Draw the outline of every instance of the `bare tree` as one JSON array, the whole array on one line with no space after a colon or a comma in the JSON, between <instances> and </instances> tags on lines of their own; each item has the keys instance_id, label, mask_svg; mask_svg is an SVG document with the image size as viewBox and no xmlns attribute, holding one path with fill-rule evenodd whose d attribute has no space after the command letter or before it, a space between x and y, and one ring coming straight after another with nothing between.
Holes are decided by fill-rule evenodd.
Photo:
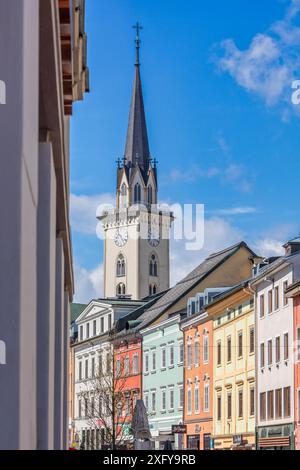
<instances>
[{"instance_id":1,"label":"bare tree","mask_svg":"<svg viewBox=\"0 0 300 470\"><path fill-rule=\"evenodd\" d=\"M131 422L133 404L130 395L126 396L126 371L124 367L124 360L119 360L115 363L113 344L109 347L100 351L98 364L94 364L90 379L85 384L80 396L83 406L83 414L86 421L91 429L92 435L91 440L93 449L95 440L101 440L101 446L105 446L113 450L125 444L126 438L128 438L128 427Z\"/></svg>"}]
</instances>

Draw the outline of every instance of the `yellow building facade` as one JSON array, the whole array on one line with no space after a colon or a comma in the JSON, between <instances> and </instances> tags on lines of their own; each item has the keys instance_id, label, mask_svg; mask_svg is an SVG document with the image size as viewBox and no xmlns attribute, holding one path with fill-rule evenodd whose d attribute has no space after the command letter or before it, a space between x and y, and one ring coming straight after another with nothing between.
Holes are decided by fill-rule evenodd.
<instances>
[{"instance_id":1,"label":"yellow building facade","mask_svg":"<svg viewBox=\"0 0 300 470\"><path fill-rule=\"evenodd\" d=\"M213 377L214 401L213 424L213 438L215 450L230 450L255 449L255 323L253 297L247 286L246 282L239 286L229 290L221 296L207 308L207 312L213 319L213 340L214 352Z\"/></svg>"}]
</instances>

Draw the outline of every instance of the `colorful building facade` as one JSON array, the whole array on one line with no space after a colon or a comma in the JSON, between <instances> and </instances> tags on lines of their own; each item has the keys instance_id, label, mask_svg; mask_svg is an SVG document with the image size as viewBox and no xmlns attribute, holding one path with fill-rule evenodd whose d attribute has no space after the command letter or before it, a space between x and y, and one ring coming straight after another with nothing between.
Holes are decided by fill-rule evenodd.
<instances>
[{"instance_id":1,"label":"colorful building facade","mask_svg":"<svg viewBox=\"0 0 300 470\"><path fill-rule=\"evenodd\" d=\"M185 438L185 448L199 450L211 450L211 440L213 429L213 388L212 384L213 376L213 323L210 317L205 313L201 317L189 318L182 322L181 326L184 335L185 351L185 361L184 378L185 390L184 423L188 429Z\"/></svg>"},{"instance_id":2,"label":"colorful building facade","mask_svg":"<svg viewBox=\"0 0 300 470\"><path fill-rule=\"evenodd\" d=\"M295 441L294 432L295 401L294 392L294 377L295 371L293 354L294 350L294 328L293 299L286 298L286 289L300 276L300 250L290 241L286 246L286 256L280 258L262 270L251 283L251 288L255 290L256 340L257 349L256 372L257 394L257 411L256 415L257 435L257 448L260 449L293 450Z\"/></svg>"},{"instance_id":3,"label":"colorful building facade","mask_svg":"<svg viewBox=\"0 0 300 470\"><path fill-rule=\"evenodd\" d=\"M180 313L161 322L157 322L140 331L143 338L143 399L147 410L151 434L155 449L159 450L163 449L166 441L171 442L173 449L183 449L183 435L175 433L173 433L174 427L183 424L183 408L184 404L183 375L184 356L183 341L183 335L179 327L181 316Z\"/></svg>"},{"instance_id":4,"label":"colorful building facade","mask_svg":"<svg viewBox=\"0 0 300 470\"><path fill-rule=\"evenodd\" d=\"M294 415L295 449L300 451L300 280L298 280L288 288L287 292L287 296L293 299L294 317L294 342L295 346L294 351L294 392L295 410Z\"/></svg>"},{"instance_id":5,"label":"colorful building facade","mask_svg":"<svg viewBox=\"0 0 300 470\"><path fill-rule=\"evenodd\" d=\"M253 297L247 287L247 281L217 297L212 304L207 306L207 313L213 320L213 391L214 395L213 432L214 449L219 450L248 449L255 449L255 323Z\"/></svg>"}]
</instances>

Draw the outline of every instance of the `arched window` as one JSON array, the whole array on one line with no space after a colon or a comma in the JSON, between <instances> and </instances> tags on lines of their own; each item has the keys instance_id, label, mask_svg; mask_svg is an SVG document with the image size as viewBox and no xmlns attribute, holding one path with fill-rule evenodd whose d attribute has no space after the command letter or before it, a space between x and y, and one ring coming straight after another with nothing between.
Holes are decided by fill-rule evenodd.
<instances>
[{"instance_id":1,"label":"arched window","mask_svg":"<svg viewBox=\"0 0 300 470\"><path fill-rule=\"evenodd\" d=\"M150 284L149 289L149 295L151 296L156 294L157 292L157 286L154 284Z\"/></svg>"},{"instance_id":2,"label":"arched window","mask_svg":"<svg viewBox=\"0 0 300 470\"><path fill-rule=\"evenodd\" d=\"M117 296L124 296L126 292L126 288L124 283L120 283L119 285L118 283L117 290Z\"/></svg>"},{"instance_id":3,"label":"arched window","mask_svg":"<svg viewBox=\"0 0 300 470\"><path fill-rule=\"evenodd\" d=\"M152 187L150 184L147 189L147 196L148 204L151 205L152 205L153 201L153 192Z\"/></svg>"},{"instance_id":4,"label":"arched window","mask_svg":"<svg viewBox=\"0 0 300 470\"><path fill-rule=\"evenodd\" d=\"M137 204L142 202L141 199L142 199L141 196L141 185L138 183L137 182L134 188L134 203Z\"/></svg>"},{"instance_id":5,"label":"arched window","mask_svg":"<svg viewBox=\"0 0 300 470\"><path fill-rule=\"evenodd\" d=\"M124 277L126 274L126 265L125 260L123 255L119 255L117 262L117 277Z\"/></svg>"},{"instance_id":6,"label":"arched window","mask_svg":"<svg viewBox=\"0 0 300 470\"><path fill-rule=\"evenodd\" d=\"M150 276L157 277L158 275L158 265L157 260L155 255L152 255L150 259L149 268L149 272Z\"/></svg>"},{"instance_id":7,"label":"arched window","mask_svg":"<svg viewBox=\"0 0 300 470\"><path fill-rule=\"evenodd\" d=\"M121 208L125 208L127 205L127 188L125 183L123 183L121 187L121 199L120 204Z\"/></svg>"}]
</instances>

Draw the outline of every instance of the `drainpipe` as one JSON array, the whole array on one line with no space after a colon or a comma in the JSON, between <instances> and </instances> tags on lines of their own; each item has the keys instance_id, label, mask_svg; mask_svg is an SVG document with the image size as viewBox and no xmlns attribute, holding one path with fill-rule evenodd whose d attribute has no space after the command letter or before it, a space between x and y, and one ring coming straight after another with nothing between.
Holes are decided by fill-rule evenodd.
<instances>
[{"instance_id":1,"label":"drainpipe","mask_svg":"<svg viewBox=\"0 0 300 470\"><path fill-rule=\"evenodd\" d=\"M255 408L255 447L257 451L258 449L258 409L259 409L258 405L259 401L258 390L258 344L257 323L257 319L256 315L257 311L257 301L256 290L252 288L251 284L249 283L248 282L248 287L249 291L253 294L254 298L254 309L255 331L255 395L256 399Z\"/></svg>"}]
</instances>

